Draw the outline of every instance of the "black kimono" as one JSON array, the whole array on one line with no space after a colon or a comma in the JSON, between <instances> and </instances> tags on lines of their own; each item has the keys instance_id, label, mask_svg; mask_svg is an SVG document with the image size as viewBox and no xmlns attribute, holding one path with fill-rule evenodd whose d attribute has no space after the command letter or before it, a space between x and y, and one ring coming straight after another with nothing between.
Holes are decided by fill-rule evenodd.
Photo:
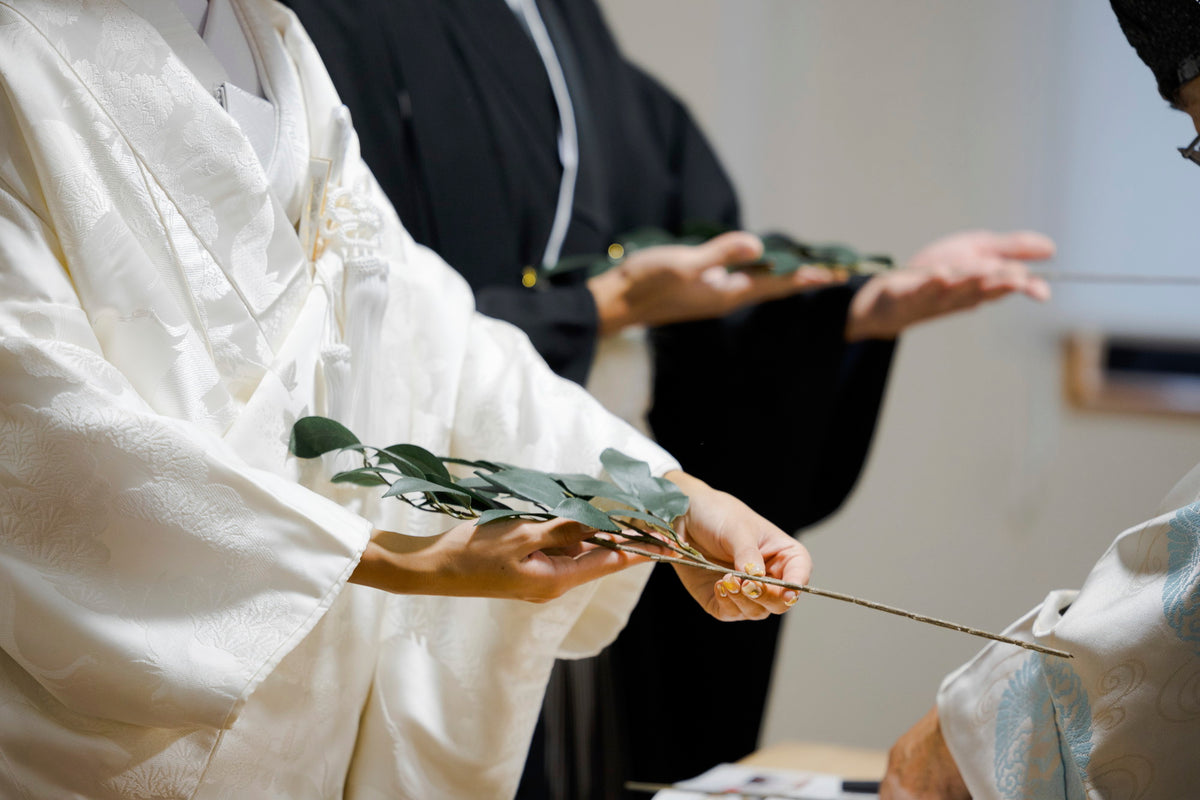
<instances>
[{"instance_id":1,"label":"black kimono","mask_svg":"<svg viewBox=\"0 0 1200 800\"><path fill-rule=\"evenodd\" d=\"M288 0L313 38L356 125L364 157L414 237L438 252L472 284L480 311L521 326L556 372L582 383L587 377L597 340L597 314L583 274L523 286L525 268L540 263L554 217L562 171L558 148L559 115L544 65L530 37L504 0ZM785 530L803 529L836 510L854 486L872 437L892 352L890 341L846 345L842 334L853 285L816 291L737 312L724 319L667 326L654 331L654 402L649 419L655 435L689 472L741 498ZM539 732L530 764L547 757L561 798L611 797L624 780L671 781L690 776L718 762L740 758L755 747L773 662L779 619L733 625L718 623L699 609L668 569L658 569L626 630L598 664L582 668L599 673L583 690L555 682L549 696L600 704L599 731L579 731L575 719L558 717ZM675 230L692 221L739 226L738 202L730 181L684 106L662 86L622 57L594 0L537 0L566 77L579 130L580 168L563 255L603 253L617 235L646 225ZM688 711L679 702L685 696L731 700L721 692L728 660L710 657L718 649L741 654L742 681L755 688L730 703L718 738L708 710ZM576 753L565 739L577 735L576 750L598 740L604 751ZM530 781L519 797L543 796Z\"/></svg>"}]
</instances>

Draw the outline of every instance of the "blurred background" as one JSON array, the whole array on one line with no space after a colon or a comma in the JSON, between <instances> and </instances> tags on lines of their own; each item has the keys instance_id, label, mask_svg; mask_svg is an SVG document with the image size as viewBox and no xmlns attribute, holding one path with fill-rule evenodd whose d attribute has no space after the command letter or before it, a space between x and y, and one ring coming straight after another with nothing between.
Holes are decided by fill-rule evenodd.
<instances>
[{"instance_id":1,"label":"blurred background","mask_svg":"<svg viewBox=\"0 0 1200 800\"><path fill-rule=\"evenodd\" d=\"M837 240L904 258L939 234L974 227L1039 229L1058 240L1060 270L1200 274L1200 172L1175 152L1195 135L1189 120L1157 97L1153 78L1126 43L1107 4L1090 0L905 0L601 0L628 54L674 89L692 108L735 178L751 230L780 229L810 240ZM1078 332L1200 342L1200 288L1057 285L1054 301L1042 307L1022 298L918 328L903 337L871 458L854 495L837 515L804 536L817 564L813 584L998 631L1056 588L1076 588L1117 532L1153 514L1163 496L1200 458L1200 418L1132 406L1115 412L1079 409L1064 399L1063 338ZM930 706L941 678L979 649L979 640L819 598L806 597L788 616L762 745L794 738L885 748Z\"/></svg>"}]
</instances>

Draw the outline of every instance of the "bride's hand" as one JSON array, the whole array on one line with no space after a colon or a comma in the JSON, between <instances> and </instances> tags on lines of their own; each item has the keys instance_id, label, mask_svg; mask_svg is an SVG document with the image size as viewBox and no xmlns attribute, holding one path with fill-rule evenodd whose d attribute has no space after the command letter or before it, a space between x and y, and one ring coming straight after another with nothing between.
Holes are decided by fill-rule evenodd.
<instances>
[{"instance_id":1,"label":"bride's hand","mask_svg":"<svg viewBox=\"0 0 1200 800\"><path fill-rule=\"evenodd\" d=\"M641 557L585 543L598 531L572 521L559 519L544 522L524 521L500 521L477 527L473 520L464 521L439 536L417 537L376 530L352 576L350 581L395 593L509 598L544 603L579 585L644 561Z\"/></svg>"},{"instance_id":2,"label":"bride's hand","mask_svg":"<svg viewBox=\"0 0 1200 800\"><path fill-rule=\"evenodd\" d=\"M805 547L731 495L713 489L698 479L679 471L665 475L690 497L689 511L675 523L677 530L686 541L715 563L753 575L765 575L801 585L808 584L812 569L811 559ZM798 600L797 591L687 566L675 566L680 580L700 605L711 615L722 620L762 619L772 613L783 613Z\"/></svg>"}]
</instances>

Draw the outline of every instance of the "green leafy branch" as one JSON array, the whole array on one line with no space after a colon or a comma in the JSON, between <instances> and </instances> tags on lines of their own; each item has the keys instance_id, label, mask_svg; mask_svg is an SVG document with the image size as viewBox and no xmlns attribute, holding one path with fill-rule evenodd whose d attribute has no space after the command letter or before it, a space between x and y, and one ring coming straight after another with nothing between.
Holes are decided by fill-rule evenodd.
<instances>
[{"instance_id":1,"label":"green leafy branch","mask_svg":"<svg viewBox=\"0 0 1200 800\"><path fill-rule=\"evenodd\" d=\"M702 569L751 581L847 602L929 624L1069 659L1071 654L848 595L745 572L716 564L682 540L673 526L676 519L686 513L690 500L671 481L653 476L648 465L611 448L601 454L601 463L612 480L606 481L582 474L542 472L493 461L440 457L415 444L398 444L382 448L364 445L348 428L333 420L310 415L295 422L288 449L298 458L311 459L334 453L354 453L362 464L333 474L332 482L367 487L387 487L382 496L395 498L421 511L437 513L461 520L475 520L477 525L516 519L538 521L565 518L623 539L591 537L588 541L595 545L636 555L655 561ZM469 474L456 476L450 467Z\"/></svg>"},{"instance_id":2,"label":"green leafy branch","mask_svg":"<svg viewBox=\"0 0 1200 800\"><path fill-rule=\"evenodd\" d=\"M894 259L890 255L862 253L847 245L838 243L809 243L780 234L773 233L762 236L764 252L756 261L728 266L731 271L764 271L774 275L787 275L807 266L828 268L849 274L871 274L895 267ZM691 223L677 236L661 228L645 227L636 229L617 237L604 254L584 254L569 256L543 271L544 276L552 278L568 273L584 270L591 276L600 274L617 265L632 253L646 248L667 245L698 245L730 230L723 226L704 223Z\"/></svg>"},{"instance_id":3,"label":"green leafy branch","mask_svg":"<svg viewBox=\"0 0 1200 800\"><path fill-rule=\"evenodd\" d=\"M762 237L764 248L763 256L755 263L747 265L738 265L740 269L760 267L776 275L789 274L805 266L824 267L852 274L871 274L895 267L894 259L890 255L862 253L846 245L834 243L816 244L803 242L778 234L769 234Z\"/></svg>"},{"instance_id":4,"label":"green leafy branch","mask_svg":"<svg viewBox=\"0 0 1200 800\"><path fill-rule=\"evenodd\" d=\"M352 452L360 458L361 465L335 473L331 481L369 487L387 487L383 496L395 498L419 510L443 514L461 520L474 519L481 525L512 519L543 521L559 518L568 519L644 546L663 548L693 561L708 563L702 554L680 538L671 523L687 511L689 498L670 481L652 476L648 465L611 448L601 454L601 462L612 481L604 481L582 474L540 472L494 461L439 457L414 444L398 444L382 448L362 444L353 433L336 421L321 417L306 417L297 421L291 434L290 451L299 458L314 458L333 452ZM450 467L469 474L455 476Z\"/></svg>"}]
</instances>

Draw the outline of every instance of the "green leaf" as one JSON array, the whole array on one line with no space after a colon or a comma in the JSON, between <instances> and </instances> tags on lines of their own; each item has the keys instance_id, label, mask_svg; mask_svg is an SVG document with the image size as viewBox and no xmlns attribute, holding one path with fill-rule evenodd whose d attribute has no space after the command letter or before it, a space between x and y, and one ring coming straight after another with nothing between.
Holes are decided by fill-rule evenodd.
<instances>
[{"instance_id":1,"label":"green leaf","mask_svg":"<svg viewBox=\"0 0 1200 800\"><path fill-rule=\"evenodd\" d=\"M510 507L496 499L496 495L504 491L479 477L456 478L446 479L433 477L433 482L453 487L458 490L464 492L472 498L472 507L482 509L506 509Z\"/></svg>"},{"instance_id":2,"label":"green leaf","mask_svg":"<svg viewBox=\"0 0 1200 800\"><path fill-rule=\"evenodd\" d=\"M687 511L688 505L688 497L672 483L664 478L656 478L651 476L648 464L632 458L610 448L601 455L602 463L619 486L637 497L640 502L636 507L643 509L669 522Z\"/></svg>"},{"instance_id":3,"label":"green leaf","mask_svg":"<svg viewBox=\"0 0 1200 800\"><path fill-rule=\"evenodd\" d=\"M457 479L455 484L459 487L494 494L499 493L501 490L493 484L477 474L472 476Z\"/></svg>"},{"instance_id":4,"label":"green leaf","mask_svg":"<svg viewBox=\"0 0 1200 800\"><path fill-rule=\"evenodd\" d=\"M844 245L834 243L811 246L811 253L814 258L832 265L851 265L856 263L860 260L857 251Z\"/></svg>"},{"instance_id":5,"label":"green leaf","mask_svg":"<svg viewBox=\"0 0 1200 800\"><path fill-rule=\"evenodd\" d=\"M498 493L496 489L490 485L481 489L472 483L467 483L470 479L455 480L455 487L465 492L471 496L476 507L483 509L506 509L510 507L496 498Z\"/></svg>"},{"instance_id":6,"label":"green leaf","mask_svg":"<svg viewBox=\"0 0 1200 800\"><path fill-rule=\"evenodd\" d=\"M657 487L657 491L643 492L641 496L647 510L658 517L671 523L678 517L686 513L690 503L689 497L670 481L664 478L655 478L654 482Z\"/></svg>"},{"instance_id":7,"label":"green leaf","mask_svg":"<svg viewBox=\"0 0 1200 800\"><path fill-rule=\"evenodd\" d=\"M484 525L493 522L510 519L534 519L542 521L552 519L553 515L543 512L529 512L506 509L490 509L482 513L477 520L476 525Z\"/></svg>"},{"instance_id":8,"label":"green leaf","mask_svg":"<svg viewBox=\"0 0 1200 800\"><path fill-rule=\"evenodd\" d=\"M616 501L634 508L641 508L641 501L635 496L623 491L611 482L600 480L584 474L551 474L550 476L562 485L572 494L588 499L600 497Z\"/></svg>"},{"instance_id":9,"label":"green leaf","mask_svg":"<svg viewBox=\"0 0 1200 800\"><path fill-rule=\"evenodd\" d=\"M796 272L802 265L802 259L793 252L782 250L772 250L764 253L762 260L770 265L770 273L776 275L784 275Z\"/></svg>"},{"instance_id":10,"label":"green leaf","mask_svg":"<svg viewBox=\"0 0 1200 800\"><path fill-rule=\"evenodd\" d=\"M611 478L621 489L640 498L644 501L643 492L648 491L653 492L657 490L657 485L653 482L648 464L628 456L613 448L608 448L601 455L600 460Z\"/></svg>"},{"instance_id":11,"label":"green leaf","mask_svg":"<svg viewBox=\"0 0 1200 800\"><path fill-rule=\"evenodd\" d=\"M336 483L348 483L361 486L373 486L386 485L387 481L373 468L359 468L357 469L340 472L332 476L331 482Z\"/></svg>"},{"instance_id":12,"label":"green leaf","mask_svg":"<svg viewBox=\"0 0 1200 800\"><path fill-rule=\"evenodd\" d=\"M658 529L669 529L673 531L669 522L649 512L625 509L618 509L609 512L610 518L623 519L634 519L646 522Z\"/></svg>"},{"instance_id":13,"label":"green leaf","mask_svg":"<svg viewBox=\"0 0 1200 800\"><path fill-rule=\"evenodd\" d=\"M483 469L492 472L514 468L512 465L501 462L495 462L483 460L473 461L465 459L448 457L441 457L440 460L445 464L454 464L469 467L475 469Z\"/></svg>"},{"instance_id":14,"label":"green leaf","mask_svg":"<svg viewBox=\"0 0 1200 800\"><path fill-rule=\"evenodd\" d=\"M332 451L361 444L358 438L344 426L334 420L317 416L308 416L297 420L292 429L289 444L290 452L300 458L311 459Z\"/></svg>"},{"instance_id":15,"label":"green leaf","mask_svg":"<svg viewBox=\"0 0 1200 800\"><path fill-rule=\"evenodd\" d=\"M383 497L389 497L417 492L451 496L467 500L471 500L471 495L467 492L460 490L451 483L447 485L429 480L410 477L403 477L396 480Z\"/></svg>"},{"instance_id":16,"label":"green leaf","mask_svg":"<svg viewBox=\"0 0 1200 800\"><path fill-rule=\"evenodd\" d=\"M777 251L791 252L799 254L798 243L790 237L779 233L767 233L760 237L764 247L764 252Z\"/></svg>"},{"instance_id":17,"label":"green leaf","mask_svg":"<svg viewBox=\"0 0 1200 800\"><path fill-rule=\"evenodd\" d=\"M381 455L385 453L389 460L398 459L417 466L422 470L426 478L434 477L447 479L451 477L442 460L427 450L415 444L396 444L382 450ZM396 466L403 468L400 464Z\"/></svg>"},{"instance_id":18,"label":"green leaf","mask_svg":"<svg viewBox=\"0 0 1200 800\"><path fill-rule=\"evenodd\" d=\"M511 468L488 474L477 473L481 478L498 486L515 497L537 503L551 509L561 502L565 495L564 488L544 473L518 468Z\"/></svg>"},{"instance_id":19,"label":"green leaf","mask_svg":"<svg viewBox=\"0 0 1200 800\"><path fill-rule=\"evenodd\" d=\"M379 462L391 464L392 466L396 467L400 474L411 477L420 478L426 477L427 472L422 465L400 455L386 448L375 450L375 454Z\"/></svg>"},{"instance_id":20,"label":"green leaf","mask_svg":"<svg viewBox=\"0 0 1200 800\"><path fill-rule=\"evenodd\" d=\"M558 505L554 507L551 513L558 517L573 520L598 530L615 533L620 531L619 527L602 511L586 501L579 498L570 497L562 500Z\"/></svg>"}]
</instances>

